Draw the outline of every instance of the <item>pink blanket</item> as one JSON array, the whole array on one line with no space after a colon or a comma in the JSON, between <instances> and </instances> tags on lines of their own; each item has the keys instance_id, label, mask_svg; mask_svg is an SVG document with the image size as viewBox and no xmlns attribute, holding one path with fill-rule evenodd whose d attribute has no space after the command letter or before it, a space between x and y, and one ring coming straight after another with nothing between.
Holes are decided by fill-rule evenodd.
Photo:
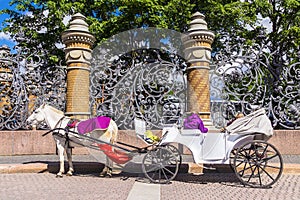
<instances>
[{"instance_id":1,"label":"pink blanket","mask_svg":"<svg viewBox=\"0 0 300 200\"><path fill-rule=\"evenodd\" d=\"M111 118L103 116L99 116L97 117L83 121L79 122L77 129L80 134L85 134L90 132L96 129L100 129L104 130L107 129L110 123Z\"/></svg>"}]
</instances>

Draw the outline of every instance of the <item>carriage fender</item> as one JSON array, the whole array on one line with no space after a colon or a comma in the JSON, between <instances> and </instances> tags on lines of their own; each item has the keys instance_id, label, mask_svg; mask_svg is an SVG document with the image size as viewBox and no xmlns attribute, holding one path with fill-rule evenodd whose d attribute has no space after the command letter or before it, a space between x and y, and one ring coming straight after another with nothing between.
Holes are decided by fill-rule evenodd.
<instances>
[{"instance_id":1,"label":"carriage fender","mask_svg":"<svg viewBox=\"0 0 300 200\"><path fill-rule=\"evenodd\" d=\"M163 135L160 145L164 145L170 143L176 143L181 144L185 146L192 152L194 160L196 163L200 162L200 161L202 157L202 150L201 146L204 140L206 134L202 134L199 129L180 130L176 127L172 127L170 128L164 128L162 133Z\"/></svg>"},{"instance_id":2,"label":"carriage fender","mask_svg":"<svg viewBox=\"0 0 300 200\"><path fill-rule=\"evenodd\" d=\"M254 140L254 136L256 135L228 135L227 142L227 149L226 147L227 151L226 150L227 154L227 158L231 157L230 156L231 151L236 148L238 148L244 144L246 142Z\"/></svg>"}]
</instances>

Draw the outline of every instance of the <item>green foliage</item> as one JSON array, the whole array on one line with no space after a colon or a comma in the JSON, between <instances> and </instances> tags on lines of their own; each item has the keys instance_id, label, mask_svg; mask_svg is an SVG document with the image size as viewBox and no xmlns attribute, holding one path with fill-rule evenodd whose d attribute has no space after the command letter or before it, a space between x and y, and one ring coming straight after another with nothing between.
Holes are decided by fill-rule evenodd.
<instances>
[{"instance_id":1,"label":"green foliage","mask_svg":"<svg viewBox=\"0 0 300 200\"><path fill-rule=\"evenodd\" d=\"M190 18L191 12L193 5L188 2L182 2L178 0L163 1L159 0L134 0L130 1L126 0L60 0L13 0L9 3L14 6L16 10L4 9L1 13L9 14L10 18L6 20L6 26L3 31L16 35L22 33L21 37L16 37L15 39L19 46L29 47L31 49L39 46L46 50L49 56L49 64L55 63L59 60L63 60L63 54L62 50L57 48L55 44L61 43L61 34L67 27L62 21L67 17L79 12L86 16L91 32L96 38L96 45L117 33L135 28L146 27L156 27L167 28L179 31L183 31Z\"/></svg>"},{"instance_id":2,"label":"green foliage","mask_svg":"<svg viewBox=\"0 0 300 200\"><path fill-rule=\"evenodd\" d=\"M188 22L191 20L191 16L194 12L199 11L205 15L208 23L209 29L215 32L217 37L213 45L215 51L223 47L222 43L218 40L221 33L229 33L234 38L238 36L246 39L249 44L256 39L261 30L261 25L256 21L261 18L270 19L271 30L268 34L268 38L273 46L272 49L281 49L292 54L293 50L298 48L300 43L300 4L299 0L247 0L243 1L237 0L186 0L188 1L177 0L96 0L11 0L10 4L17 9L5 9L0 12L8 15L11 17L5 21L6 26L2 31L15 35L21 32L23 33L23 38L16 37L15 39L19 46L24 46L32 48L40 46L48 52L50 63L54 63L59 60L63 60L63 54L62 50L57 48L55 44L61 43L61 33L67 28L63 21L66 17L79 12L86 16L90 29L91 33L95 35L97 44L118 33L135 28L146 27L157 27L166 28L182 32L186 31Z\"/></svg>"}]
</instances>

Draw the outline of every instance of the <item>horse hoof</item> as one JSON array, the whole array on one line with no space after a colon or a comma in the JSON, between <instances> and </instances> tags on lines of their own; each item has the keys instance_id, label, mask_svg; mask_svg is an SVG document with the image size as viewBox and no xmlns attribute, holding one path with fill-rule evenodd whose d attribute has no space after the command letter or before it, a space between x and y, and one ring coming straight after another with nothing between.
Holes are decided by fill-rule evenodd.
<instances>
[{"instance_id":1,"label":"horse hoof","mask_svg":"<svg viewBox=\"0 0 300 200\"><path fill-rule=\"evenodd\" d=\"M107 174L107 176L105 177L112 178L112 175L111 174Z\"/></svg>"},{"instance_id":2,"label":"horse hoof","mask_svg":"<svg viewBox=\"0 0 300 200\"><path fill-rule=\"evenodd\" d=\"M112 173L110 172L108 172L106 176L106 177L111 178L112 177Z\"/></svg>"},{"instance_id":3,"label":"horse hoof","mask_svg":"<svg viewBox=\"0 0 300 200\"><path fill-rule=\"evenodd\" d=\"M112 175L107 174L105 175L100 175L101 178L112 178Z\"/></svg>"},{"instance_id":4,"label":"horse hoof","mask_svg":"<svg viewBox=\"0 0 300 200\"><path fill-rule=\"evenodd\" d=\"M56 178L63 178L63 175L56 175Z\"/></svg>"},{"instance_id":5,"label":"horse hoof","mask_svg":"<svg viewBox=\"0 0 300 200\"><path fill-rule=\"evenodd\" d=\"M100 173L100 175L99 176L103 178L111 178L112 176L112 174L105 172L107 173Z\"/></svg>"},{"instance_id":6,"label":"horse hoof","mask_svg":"<svg viewBox=\"0 0 300 200\"><path fill-rule=\"evenodd\" d=\"M73 174L71 172L67 172L66 176L72 176Z\"/></svg>"},{"instance_id":7,"label":"horse hoof","mask_svg":"<svg viewBox=\"0 0 300 200\"><path fill-rule=\"evenodd\" d=\"M107 175L107 171L103 171L98 175L101 177L105 177Z\"/></svg>"}]
</instances>

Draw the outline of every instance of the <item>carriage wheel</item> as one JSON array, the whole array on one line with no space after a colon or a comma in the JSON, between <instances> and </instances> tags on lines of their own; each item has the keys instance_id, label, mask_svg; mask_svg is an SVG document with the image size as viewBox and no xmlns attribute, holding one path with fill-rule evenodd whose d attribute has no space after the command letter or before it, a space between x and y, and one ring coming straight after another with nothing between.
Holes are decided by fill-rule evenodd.
<instances>
[{"instance_id":1,"label":"carriage wheel","mask_svg":"<svg viewBox=\"0 0 300 200\"><path fill-rule=\"evenodd\" d=\"M235 157L237 153L237 148L233 148L235 149L232 149L231 153L230 151L229 164L231 169L234 173L234 163Z\"/></svg>"},{"instance_id":2,"label":"carriage wheel","mask_svg":"<svg viewBox=\"0 0 300 200\"><path fill-rule=\"evenodd\" d=\"M156 183L167 183L174 179L176 176L178 172L179 166L178 158L172 153L172 151L165 147L158 147L150 151L148 151L143 160L143 163L142 168L145 175L151 182Z\"/></svg>"},{"instance_id":3,"label":"carriage wheel","mask_svg":"<svg viewBox=\"0 0 300 200\"><path fill-rule=\"evenodd\" d=\"M244 144L237 149L233 164L234 171L239 180L245 185L253 187L267 188L274 184L280 177L282 173L283 167L282 157L277 149L273 145L268 143L264 141L252 141Z\"/></svg>"},{"instance_id":4,"label":"carriage wheel","mask_svg":"<svg viewBox=\"0 0 300 200\"><path fill-rule=\"evenodd\" d=\"M182 157L180 152L177 147L174 147L176 146L170 144L166 144L165 146L164 144L164 147L171 151L175 156L177 158L178 162L178 164L179 168L180 168L182 161Z\"/></svg>"}]
</instances>

